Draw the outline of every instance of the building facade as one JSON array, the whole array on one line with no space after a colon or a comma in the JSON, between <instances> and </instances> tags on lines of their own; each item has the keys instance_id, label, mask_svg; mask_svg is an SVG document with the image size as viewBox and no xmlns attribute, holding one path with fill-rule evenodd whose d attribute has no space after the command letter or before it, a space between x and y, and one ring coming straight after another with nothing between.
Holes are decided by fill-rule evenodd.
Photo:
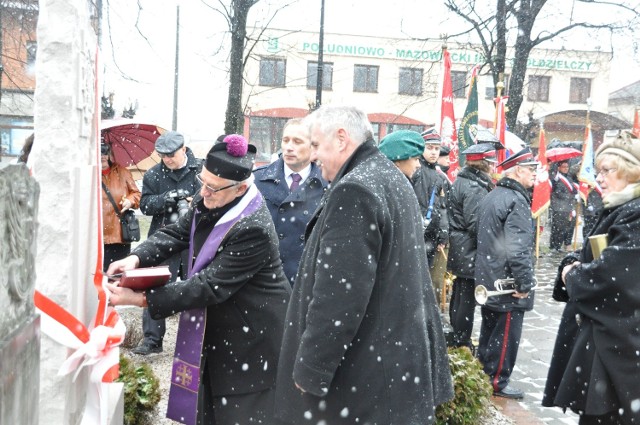
<instances>
[{"instance_id":1,"label":"building facade","mask_svg":"<svg viewBox=\"0 0 640 425\"><path fill-rule=\"evenodd\" d=\"M406 129L421 131L432 126L439 127L441 81L442 77L442 43L437 41L384 38L325 33L323 42L322 103L354 104L367 112L374 128L376 141L395 130ZM315 107L319 44L317 32L266 30L263 37L253 48L245 69L246 88L243 93L245 109L245 133L259 149L259 161L266 161L277 151L283 126L288 118L304 116ZM526 122L530 112L536 118L567 110L587 111L589 99L591 110L607 112L610 53L598 52L537 49L531 52L525 82L524 101L519 113L521 121ZM452 79L456 117L461 118L466 107L471 67L484 61L478 46L448 44L452 63ZM480 122L491 123L495 120L493 79L482 70L478 82ZM504 82L507 88L510 70L508 59Z\"/></svg>"},{"instance_id":2,"label":"building facade","mask_svg":"<svg viewBox=\"0 0 640 425\"><path fill-rule=\"evenodd\" d=\"M35 82L35 63L37 47L36 30L38 15L38 0L22 0L20 1L4 2L0 3L0 49L1 53L0 102L0 152L2 156L19 154L25 140L33 131L33 117Z\"/></svg>"}]
</instances>

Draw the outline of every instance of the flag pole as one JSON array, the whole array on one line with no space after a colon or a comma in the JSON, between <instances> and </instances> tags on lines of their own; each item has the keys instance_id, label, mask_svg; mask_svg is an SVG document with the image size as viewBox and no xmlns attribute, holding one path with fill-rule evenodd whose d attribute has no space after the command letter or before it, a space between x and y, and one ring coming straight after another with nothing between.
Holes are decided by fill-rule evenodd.
<instances>
[{"instance_id":1,"label":"flag pole","mask_svg":"<svg viewBox=\"0 0 640 425\"><path fill-rule=\"evenodd\" d=\"M493 126L494 134L496 134L498 118L498 112L499 104L501 100L502 92L504 88L503 77L503 73L499 73L499 80L497 84L496 85L496 90L497 98L496 96L495 106L494 121Z\"/></svg>"},{"instance_id":2,"label":"flag pole","mask_svg":"<svg viewBox=\"0 0 640 425\"><path fill-rule=\"evenodd\" d=\"M536 258L539 257L541 231L540 230L540 215L548 209L550 201L550 197L551 187L549 183L548 166L546 156L546 140L544 128L544 119L540 118L539 123L540 128L539 133L538 168L536 176L536 181L533 190L531 210L532 216L536 219L535 224L536 225L535 240Z\"/></svg>"},{"instance_id":3,"label":"flag pole","mask_svg":"<svg viewBox=\"0 0 640 425\"><path fill-rule=\"evenodd\" d=\"M584 161L584 158L587 147L587 139L591 131L590 124L590 110L592 102L590 97L587 100L587 109L584 142L583 146L582 153L583 156L582 161ZM574 228L573 249L574 251L577 250L578 230L581 211L581 203L577 201L575 210L576 212L576 220ZM578 185L578 195L580 188Z\"/></svg>"},{"instance_id":4,"label":"flag pole","mask_svg":"<svg viewBox=\"0 0 640 425\"><path fill-rule=\"evenodd\" d=\"M536 217L536 248L535 246L536 252L536 258L539 258L539 248L540 232L539 221L539 217L540 216Z\"/></svg>"}]
</instances>

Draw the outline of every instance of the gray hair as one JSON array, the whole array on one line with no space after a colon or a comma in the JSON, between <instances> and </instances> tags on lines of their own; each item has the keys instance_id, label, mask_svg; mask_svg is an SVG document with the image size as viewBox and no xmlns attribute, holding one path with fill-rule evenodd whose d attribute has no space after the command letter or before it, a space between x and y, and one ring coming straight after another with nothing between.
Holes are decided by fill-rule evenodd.
<instances>
[{"instance_id":1,"label":"gray hair","mask_svg":"<svg viewBox=\"0 0 640 425\"><path fill-rule=\"evenodd\" d=\"M326 137L333 136L336 131L340 128L344 128L351 138L359 144L373 138L373 129L365 113L361 110L352 106L344 106L324 105L305 118L305 122L310 128L317 126L322 134Z\"/></svg>"},{"instance_id":2,"label":"gray hair","mask_svg":"<svg viewBox=\"0 0 640 425\"><path fill-rule=\"evenodd\" d=\"M502 171L502 175L505 176L509 176L515 173L515 172L517 165Z\"/></svg>"}]
</instances>

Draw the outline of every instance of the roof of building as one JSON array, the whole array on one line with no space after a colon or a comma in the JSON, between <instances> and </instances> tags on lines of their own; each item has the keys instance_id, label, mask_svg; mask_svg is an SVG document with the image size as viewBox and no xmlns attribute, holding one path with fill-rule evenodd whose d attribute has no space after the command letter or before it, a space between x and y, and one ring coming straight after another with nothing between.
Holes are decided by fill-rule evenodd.
<instances>
[{"instance_id":1,"label":"roof of building","mask_svg":"<svg viewBox=\"0 0 640 425\"><path fill-rule=\"evenodd\" d=\"M621 88L609 94L609 100L631 99L640 99L640 80L635 82Z\"/></svg>"}]
</instances>

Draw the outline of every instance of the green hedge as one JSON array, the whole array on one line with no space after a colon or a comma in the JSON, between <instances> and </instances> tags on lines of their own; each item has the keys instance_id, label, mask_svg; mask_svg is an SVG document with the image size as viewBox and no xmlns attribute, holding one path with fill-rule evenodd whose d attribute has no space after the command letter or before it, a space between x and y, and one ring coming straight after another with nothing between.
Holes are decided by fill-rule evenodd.
<instances>
[{"instance_id":1,"label":"green hedge","mask_svg":"<svg viewBox=\"0 0 640 425\"><path fill-rule=\"evenodd\" d=\"M159 402L161 397L160 393L158 380L151 368L147 363L136 365L129 359L121 354L120 361L120 373L117 382L124 382L124 425L146 425L150 423L149 414Z\"/></svg>"},{"instance_id":2,"label":"green hedge","mask_svg":"<svg viewBox=\"0 0 640 425\"><path fill-rule=\"evenodd\" d=\"M449 360L454 386L454 399L436 407L436 425L466 425L477 424L482 416L486 413L492 393L492 389L489 380L484 372L481 364L473 355L468 347L449 348Z\"/></svg>"}]
</instances>

